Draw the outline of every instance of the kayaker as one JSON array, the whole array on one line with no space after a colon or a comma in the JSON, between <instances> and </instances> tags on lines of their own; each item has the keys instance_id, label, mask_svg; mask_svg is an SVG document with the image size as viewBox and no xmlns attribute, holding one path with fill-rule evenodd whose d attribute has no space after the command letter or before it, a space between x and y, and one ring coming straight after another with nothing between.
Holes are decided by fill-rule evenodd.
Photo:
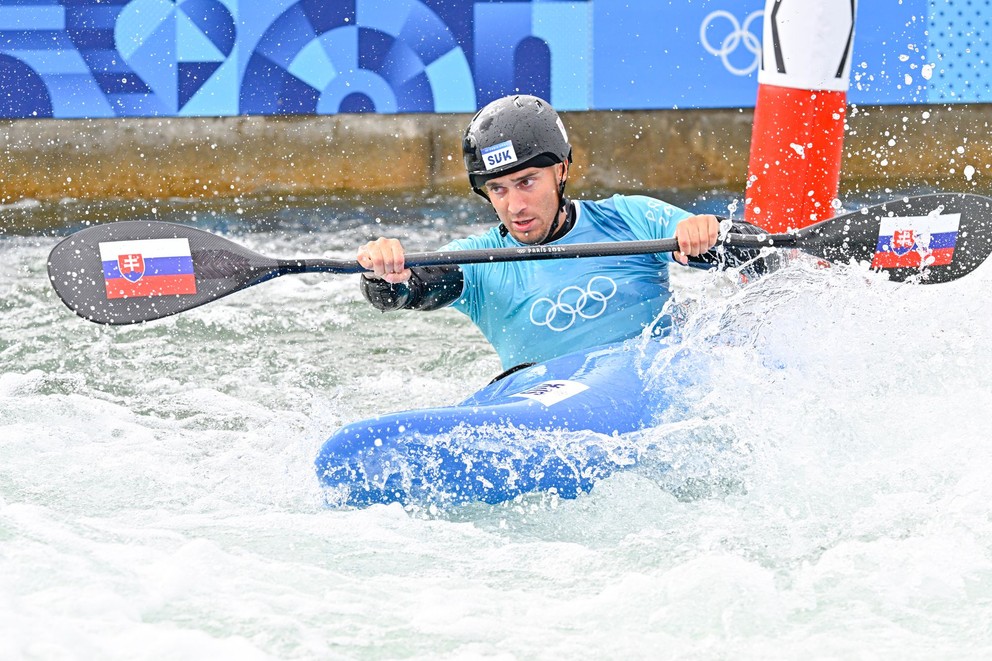
<instances>
[{"instance_id":1,"label":"kayaker","mask_svg":"<svg viewBox=\"0 0 992 661\"><path fill-rule=\"evenodd\" d=\"M640 195L616 195L600 201L570 200L564 194L573 152L564 125L555 110L541 98L516 94L489 103L472 118L463 137L463 157L472 189L492 204L500 223L484 234L449 242L444 249L488 249L540 244L564 244L678 238L679 252L606 258L546 260L409 268L404 267L404 248L398 239L379 238L358 249L357 261L369 271L361 277L361 289L367 301L380 310L434 310L451 304L470 317L497 351L504 368L543 361L569 352L630 338L650 327L654 333L664 332L663 305L670 298L668 264L672 261L711 267L717 256L708 252L716 244L720 228L714 215L695 215L658 199ZM734 232L749 231L735 222ZM737 262L750 256L730 255Z\"/></svg>"}]
</instances>

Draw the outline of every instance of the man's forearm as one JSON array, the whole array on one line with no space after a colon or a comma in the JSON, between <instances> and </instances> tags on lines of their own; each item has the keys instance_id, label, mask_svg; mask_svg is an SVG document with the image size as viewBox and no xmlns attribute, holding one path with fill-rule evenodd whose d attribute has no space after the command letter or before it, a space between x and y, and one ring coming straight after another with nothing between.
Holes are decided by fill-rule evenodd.
<instances>
[{"instance_id":1,"label":"man's forearm","mask_svg":"<svg viewBox=\"0 0 992 661\"><path fill-rule=\"evenodd\" d=\"M463 273L458 265L443 265L445 266L419 267L411 269L411 277L407 283L392 284L380 279L372 278L363 275L361 279L361 290L365 298L376 308L383 311L389 311L402 309L421 310L435 310L451 304L461 295L464 284Z\"/></svg>"}]
</instances>

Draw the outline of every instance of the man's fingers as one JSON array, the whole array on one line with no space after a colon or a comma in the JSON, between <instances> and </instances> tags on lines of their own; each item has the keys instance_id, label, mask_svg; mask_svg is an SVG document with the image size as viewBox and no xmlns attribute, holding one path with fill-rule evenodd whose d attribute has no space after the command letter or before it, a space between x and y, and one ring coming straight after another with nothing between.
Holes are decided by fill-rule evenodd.
<instances>
[{"instance_id":1,"label":"man's fingers","mask_svg":"<svg viewBox=\"0 0 992 661\"><path fill-rule=\"evenodd\" d=\"M384 251L385 258L384 265L386 273L401 273L404 269L405 253L399 241L394 239L385 240Z\"/></svg>"},{"instance_id":2,"label":"man's fingers","mask_svg":"<svg viewBox=\"0 0 992 661\"><path fill-rule=\"evenodd\" d=\"M370 251L371 242L365 245L360 247L356 257L356 259L361 266L369 270L374 270L374 262L371 256Z\"/></svg>"},{"instance_id":3,"label":"man's fingers","mask_svg":"<svg viewBox=\"0 0 992 661\"><path fill-rule=\"evenodd\" d=\"M382 278L389 283L394 284L405 282L409 280L411 273L405 266L405 252L400 242L394 239L389 239L383 241L383 273Z\"/></svg>"},{"instance_id":4,"label":"man's fingers","mask_svg":"<svg viewBox=\"0 0 992 661\"><path fill-rule=\"evenodd\" d=\"M403 283L408 281L412 274L410 270L404 270L400 272L387 274L382 279L392 284Z\"/></svg>"},{"instance_id":5,"label":"man's fingers","mask_svg":"<svg viewBox=\"0 0 992 661\"><path fill-rule=\"evenodd\" d=\"M700 254L700 247L702 243L699 234L699 227L694 223L688 222L683 224L679 227L678 234L679 251L684 257L690 255L696 255Z\"/></svg>"},{"instance_id":6,"label":"man's fingers","mask_svg":"<svg viewBox=\"0 0 992 661\"><path fill-rule=\"evenodd\" d=\"M675 254L676 260L684 264L688 262L688 257L703 254L716 244L719 233L719 224L715 217L711 215L691 217L681 222L676 229L676 236L679 246L679 251Z\"/></svg>"},{"instance_id":7,"label":"man's fingers","mask_svg":"<svg viewBox=\"0 0 992 661\"><path fill-rule=\"evenodd\" d=\"M360 247L356 259L362 267L372 272L376 278L395 284L408 281L412 273L405 266L405 251L400 241L396 239L379 238Z\"/></svg>"}]
</instances>

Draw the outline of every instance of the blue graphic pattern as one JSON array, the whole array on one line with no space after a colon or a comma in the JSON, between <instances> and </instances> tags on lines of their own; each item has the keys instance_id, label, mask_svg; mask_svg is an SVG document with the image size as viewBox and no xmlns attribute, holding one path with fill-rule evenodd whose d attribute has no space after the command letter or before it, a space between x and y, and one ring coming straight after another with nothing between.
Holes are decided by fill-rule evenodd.
<instances>
[{"instance_id":1,"label":"blue graphic pattern","mask_svg":"<svg viewBox=\"0 0 992 661\"><path fill-rule=\"evenodd\" d=\"M652 0L199 0L0 0L0 118L167 116L219 116L243 114L330 114L344 112L472 112L492 99L514 92L538 94L562 110L748 107L754 104L757 87L755 43L760 43L764 0L697 0L685 3L662 3ZM992 0L903 0L899 4L859 2L849 100L863 104L992 102L991 37Z\"/></svg>"}]
</instances>

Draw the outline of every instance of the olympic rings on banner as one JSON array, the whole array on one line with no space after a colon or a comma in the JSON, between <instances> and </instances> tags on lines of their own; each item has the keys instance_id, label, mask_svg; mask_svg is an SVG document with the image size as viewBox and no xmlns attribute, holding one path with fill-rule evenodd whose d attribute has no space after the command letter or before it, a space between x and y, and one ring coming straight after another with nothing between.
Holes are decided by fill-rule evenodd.
<instances>
[{"instance_id":1,"label":"olympic rings on banner","mask_svg":"<svg viewBox=\"0 0 992 661\"><path fill-rule=\"evenodd\" d=\"M762 47L760 38L751 29L753 22L764 15L763 9L756 11L747 16L742 25L733 14L725 10L712 11L703 21L700 30L700 40L704 48L712 55L720 57L726 69L734 75L743 76L748 75L760 67ZM707 32L720 18L729 21L731 29L718 48L713 46L707 37ZM754 56L753 60L750 65L745 68L738 67L730 62L730 55L737 51L741 45Z\"/></svg>"}]
</instances>

